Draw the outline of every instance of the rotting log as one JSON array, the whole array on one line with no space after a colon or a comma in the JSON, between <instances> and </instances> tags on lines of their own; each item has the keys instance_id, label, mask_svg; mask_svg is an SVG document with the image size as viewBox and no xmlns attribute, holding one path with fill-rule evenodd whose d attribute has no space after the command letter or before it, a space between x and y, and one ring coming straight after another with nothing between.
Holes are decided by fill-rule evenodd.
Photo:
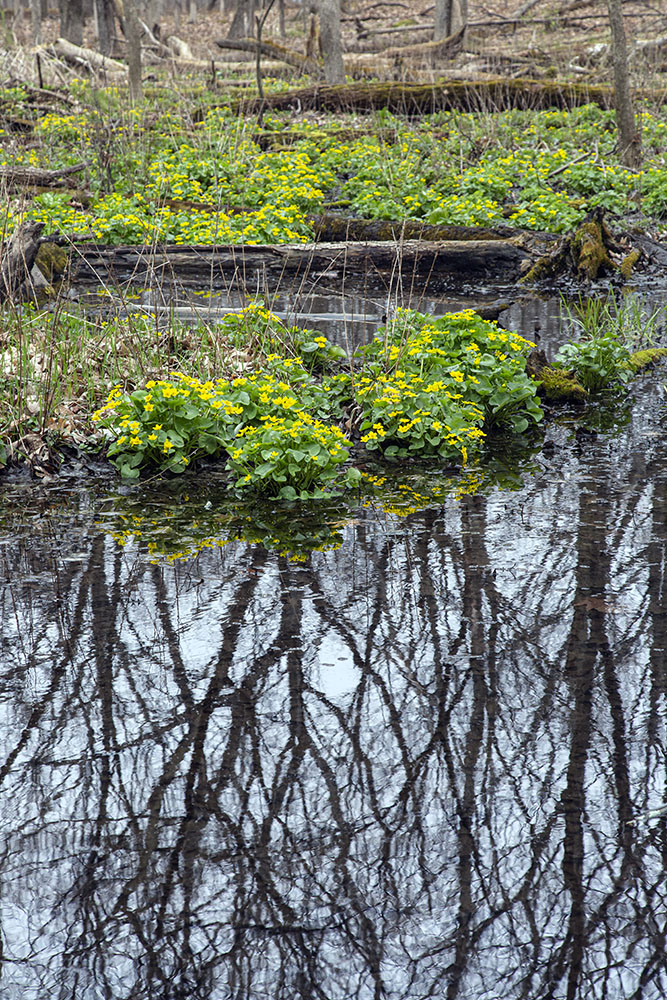
<instances>
[{"instance_id":1,"label":"rotting log","mask_svg":"<svg viewBox=\"0 0 667 1000\"><path fill-rule=\"evenodd\" d=\"M559 239L551 249L537 260L522 280L526 284L544 283L559 277L569 276L581 282L593 282L609 274L618 274L623 279L629 278L629 273L645 255L640 247L633 246L634 236L614 236L605 222L603 209L598 207L588 214L573 233Z\"/></svg>"},{"instance_id":2,"label":"rotting log","mask_svg":"<svg viewBox=\"0 0 667 1000\"><path fill-rule=\"evenodd\" d=\"M381 54L386 57L400 58L409 57L429 57L433 59L449 59L457 55L463 47L466 25L463 25L459 30L441 39L401 46L397 46L381 50Z\"/></svg>"},{"instance_id":3,"label":"rotting log","mask_svg":"<svg viewBox=\"0 0 667 1000\"><path fill-rule=\"evenodd\" d=\"M544 249L551 246L559 238L551 234L529 232L505 225L499 225L491 227L444 224L432 225L416 220L392 221L351 218L333 214L326 214L310 218L314 228L316 240L329 242L346 241L357 242L361 241L414 240L433 242L459 242L515 240L521 234L524 240L529 237L535 246Z\"/></svg>"},{"instance_id":4,"label":"rotting log","mask_svg":"<svg viewBox=\"0 0 667 1000\"><path fill-rule=\"evenodd\" d=\"M78 66L87 64L92 69L99 72L126 74L129 70L126 64L88 48L78 46L61 37L57 39L53 46L55 53L67 61L73 63Z\"/></svg>"},{"instance_id":5,"label":"rotting log","mask_svg":"<svg viewBox=\"0 0 667 1000\"><path fill-rule=\"evenodd\" d=\"M74 247L71 266L74 280L94 280L98 282L175 280L227 286L231 277L251 287L263 287L266 278L310 280L325 278L339 281L342 277L385 282L400 274L404 280L420 279L420 290L427 280L432 287L470 280L477 282L516 282L534 262L536 255L522 246L520 239L432 242L414 240L352 243L342 242L281 245L243 245L182 247L176 245L110 248L80 244Z\"/></svg>"},{"instance_id":6,"label":"rotting log","mask_svg":"<svg viewBox=\"0 0 667 1000\"><path fill-rule=\"evenodd\" d=\"M594 102L606 109L613 107L613 89L607 86L501 77L476 81L445 79L433 84L420 84L397 82L361 82L337 86L321 84L265 96L263 102L254 97L233 102L234 110L249 114L257 113L261 107L274 110L364 111L368 112L385 108L393 112L411 115L428 114L443 110L496 111L512 108L539 110L549 108L571 108Z\"/></svg>"},{"instance_id":7,"label":"rotting log","mask_svg":"<svg viewBox=\"0 0 667 1000\"><path fill-rule=\"evenodd\" d=\"M28 220L23 222L0 250L0 303L18 300L22 293L23 286L29 282L31 273L39 250L44 223Z\"/></svg>"},{"instance_id":8,"label":"rotting log","mask_svg":"<svg viewBox=\"0 0 667 1000\"><path fill-rule=\"evenodd\" d=\"M64 186L68 176L79 172L89 165L87 162L83 162L61 169L45 169L19 165L0 167L0 180L11 186L30 187L43 187Z\"/></svg>"},{"instance_id":9,"label":"rotting log","mask_svg":"<svg viewBox=\"0 0 667 1000\"><path fill-rule=\"evenodd\" d=\"M630 256L646 275L663 277L667 270L667 247L640 235L612 235L601 215L592 214L574 233L564 237L503 227L493 228L448 226L427 227L415 222L408 224L357 221L366 238L354 243L353 220L343 220L348 238L303 244L196 246L169 245L112 247L87 243L75 243L66 237L50 237L50 241L69 249L71 260L70 272L74 280L113 284L128 282L151 284L161 281L228 289L231 282L255 294L264 287L288 280L313 283L325 279L389 288L398 280L410 291L450 290L472 284L558 287L564 283L589 282L604 276L621 283L628 276L623 266ZM581 252L593 229L599 233L604 254L598 259L605 264L592 273L586 265L591 256ZM371 228L377 226L376 239L368 239ZM428 239L436 235L450 238Z\"/></svg>"}]
</instances>

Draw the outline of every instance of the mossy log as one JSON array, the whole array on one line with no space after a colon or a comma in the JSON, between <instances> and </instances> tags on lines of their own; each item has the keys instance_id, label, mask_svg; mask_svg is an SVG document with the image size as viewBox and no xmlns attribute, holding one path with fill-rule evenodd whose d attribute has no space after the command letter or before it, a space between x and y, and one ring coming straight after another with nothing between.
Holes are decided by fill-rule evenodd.
<instances>
[{"instance_id":1,"label":"mossy log","mask_svg":"<svg viewBox=\"0 0 667 1000\"><path fill-rule=\"evenodd\" d=\"M667 348L650 348L634 352L631 356L629 360L630 367L637 373L661 360L667 358Z\"/></svg>"},{"instance_id":2,"label":"mossy log","mask_svg":"<svg viewBox=\"0 0 667 1000\"><path fill-rule=\"evenodd\" d=\"M21 224L7 242L0 250L0 303L17 301L20 297L24 286L28 284L41 242L41 236L45 223L28 220Z\"/></svg>"},{"instance_id":3,"label":"mossy log","mask_svg":"<svg viewBox=\"0 0 667 1000\"><path fill-rule=\"evenodd\" d=\"M525 284L537 284L568 276L580 281L591 282L609 275L618 274L625 279L642 257L646 256L643 251L631 245L627 237L616 238L607 226L602 208L595 208L583 221L573 233L559 240L551 250L539 258L521 281Z\"/></svg>"},{"instance_id":4,"label":"mossy log","mask_svg":"<svg viewBox=\"0 0 667 1000\"><path fill-rule=\"evenodd\" d=\"M545 366L540 373L538 392L544 398L553 402L565 402L584 403L588 397L588 393L572 372L552 366Z\"/></svg>"},{"instance_id":5,"label":"mossy log","mask_svg":"<svg viewBox=\"0 0 667 1000\"><path fill-rule=\"evenodd\" d=\"M392 221L357 219L331 214L326 214L311 218L317 240L332 242L345 240L355 242L363 241L412 240L443 242L459 242L516 240L522 231L509 226L483 227L466 226L450 224L432 225L416 220ZM531 234L535 239L535 243L552 245L555 237L542 234Z\"/></svg>"},{"instance_id":6,"label":"mossy log","mask_svg":"<svg viewBox=\"0 0 667 1000\"><path fill-rule=\"evenodd\" d=\"M581 385L574 373L561 368L550 365L544 352L539 349L534 349L529 354L526 363L526 373L538 383L538 392L543 398L552 402L585 402L588 396L586 389Z\"/></svg>"},{"instance_id":7,"label":"mossy log","mask_svg":"<svg viewBox=\"0 0 667 1000\"><path fill-rule=\"evenodd\" d=\"M372 111L385 108L393 112L411 115L428 114L443 110L498 111L510 108L539 110L550 108L571 108L594 102L604 108L613 108L613 88L599 85L500 77L476 81L445 79L433 84L420 84L400 82L362 82L337 86L321 84L265 96L263 102L256 98L238 100L233 106L235 110L250 114L257 113L261 107L276 110L286 110L297 107L301 110L352 111Z\"/></svg>"},{"instance_id":8,"label":"mossy log","mask_svg":"<svg viewBox=\"0 0 667 1000\"><path fill-rule=\"evenodd\" d=\"M462 50L466 28L464 24L459 30L442 39L393 47L381 50L383 56L398 58L416 56L434 59L447 59L452 58Z\"/></svg>"}]
</instances>

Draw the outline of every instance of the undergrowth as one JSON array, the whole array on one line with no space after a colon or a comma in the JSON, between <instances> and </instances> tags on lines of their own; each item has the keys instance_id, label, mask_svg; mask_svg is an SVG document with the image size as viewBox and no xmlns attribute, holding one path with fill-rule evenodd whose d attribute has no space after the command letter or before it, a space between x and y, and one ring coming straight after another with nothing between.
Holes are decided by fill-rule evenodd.
<instances>
[{"instance_id":1,"label":"undergrowth","mask_svg":"<svg viewBox=\"0 0 667 1000\"><path fill-rule=\"evenodd\" d=\"M494 114L440 113L412 122L385 112L369 123L356 120L343 132L334 116L323 122L294 121L289 113L266 114L260 124L253 118L237 118L228 107L209 107L202 92L180 106L166 104L162 97L140 109L128 107L117 95L112 102L102 100L105 94L84 89L75 110L35 118L33 135L5 137L0 166L66 167L81 161L87 165L76 177L77 188L41 192L25 209L27 216L45 221L48 231L108 243L152 244L162 242L201 244L302 242L314 236L314 217L332 208L360 218L480 226L500 224L557 233L572 229L593 207L601 206L615 216L642 211L652 220L667 218L667 166L665 158L667 119L664 109L642 109L639 113L645 162L642 171L629 171L619 163L613 113L594 106L537 112L512 110ZM22 210L16 198L10 204L8 224L14 226Z\"/></svg>"}]
</instances>

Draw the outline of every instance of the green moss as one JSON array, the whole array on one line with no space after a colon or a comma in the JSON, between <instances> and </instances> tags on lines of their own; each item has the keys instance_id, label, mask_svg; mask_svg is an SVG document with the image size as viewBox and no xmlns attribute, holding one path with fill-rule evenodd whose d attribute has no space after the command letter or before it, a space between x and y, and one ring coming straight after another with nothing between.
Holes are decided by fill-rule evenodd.
<instances>
[{"instance_id":1,"label":"green moss","mask_svg":"<svg viewBox=\"0 0 667 1000\"><path fill-rule=\"evenodd\" d=\"M640 257L640 253L638 249L634 249L624 257L620 265L620 273L624 279L629 279L631 276L635 265Z\"/></svg>"},{"instance_id":2,"label":"green moss","mask_svg":"<svg viewBox=\"0 0 667 1000\"><path fill-rule=\"evenodd\" d=\"M613 266L604 243L602 228L599 222L595 220L587 220L577 230L571 242L571 251L579 274L590 281L595 280L601 272Z\"/></svg>"},{"instance_id":3,"label":"green moss","mask_svg":"<svg viewBox=\"0 0 667 1000\"><path fill-rule=\"evenodd\" d=\"M572 372L563 369L547 366L540 372L540 394L550 401L563 401L582 402L586 400L588 394Z\"/></svg>"},{"instance_id":4,"label":"green moss","mask_svg":"<svg viewBox=\"0 0 667 1000\"><path fill-rule=\"evenodd\" d=\"M667 356L667 348L651 348L634 352L631 356L628 363L634 372L638 372L650 365L654 363L658 360Z\"/></svg>"},{"instance_id":5,"label":"green moss","mask_svg":"<svg viewBox=\"0 0 667 1000\"><path fill-rule=\"evenodd\" d=\"M46 242L41 244L38 251L36 259L36 263L39 269L47 280L51 282L62 277L67 267L68 261L68 254L65 249L54 244Z\"/></svg>"}]
</instances>

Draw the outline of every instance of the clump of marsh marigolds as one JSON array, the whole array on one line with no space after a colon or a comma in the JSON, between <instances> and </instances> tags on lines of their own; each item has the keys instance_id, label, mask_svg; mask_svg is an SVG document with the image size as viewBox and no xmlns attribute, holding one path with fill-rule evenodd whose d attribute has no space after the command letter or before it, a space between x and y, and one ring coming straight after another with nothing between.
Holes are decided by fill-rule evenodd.
<instances>
[{"instance_id":1,"label":"clump of marsh marigolds","mask_svg":"<svg viewBox=\"0 0 667 1000\"><path fill-rule=\"evenodd\" d=\"M381 328L372 342L356 351L350 371L332 371L340 362L340 352L321 335L285 329L285 351L294 351L295 343L306 346L307 361L275 352L282 322L265 308L253 306L242 313L242 323L261 324L265 335L256 371L235 378L201 381L180 371L127 393L117 385L93 418L104 427L111 441L107 453L124 478L136 478L146 466L178 474L199 457L225 455L236 488L292 500L326 496L336 484L358 484L362 474L355 468L341 469L350 457L351 441L341 428L351 425L351 414L361 412L361 444L386 458L436 459L463 466L481 449L489 429L497 426L519 434L536 425L542 417L534 383L524 372L530 343L489 323L470 311L435 318L410 310L400 310L391 325Z\"/></svg>"},{"instance_id":2,"label":"clump of marsh marigolds","mask_svg":"<svg viewBox=\"0 0 667 1000\"><path fill-rule=\"evenodd\" d=\"M387 457L434 456L466 464L470 452L476 451L490 428L499 427L521 434L543 419L536 384L525 372L526 357L533 345L515 333L507 332L482 319L471 310L436 318L411 310L399 309L392 324L381 329L371 343L357 352L366 361L366 370L356 381L356 396L363 408L362 439L368 449L380 449Z\"/></svg>"}]
</instances>

